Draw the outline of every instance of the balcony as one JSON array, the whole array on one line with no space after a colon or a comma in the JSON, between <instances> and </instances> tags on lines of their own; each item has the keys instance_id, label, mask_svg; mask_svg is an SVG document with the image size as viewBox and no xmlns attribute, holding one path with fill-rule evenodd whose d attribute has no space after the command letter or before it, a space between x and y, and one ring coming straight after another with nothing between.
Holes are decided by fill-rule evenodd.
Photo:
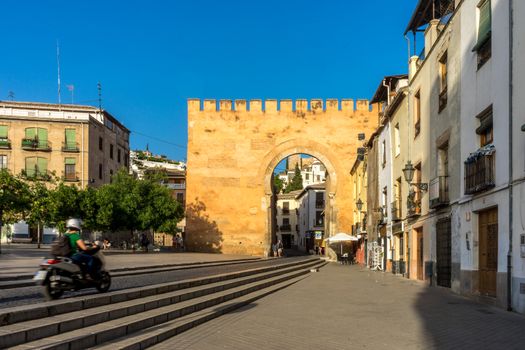
<instances>
[{"instance_id":1,"label":"balcony","mask_svg":"<svg viewBox=\"0 0 525 350\"><path fill-rule=\"evenodd\" d=\"M285 225L281 225L279 229L280 229L281 232L291 232L291 225L289 224Z\"/></svg>"},{"instance_id":2,"label":"balcony","mask_svg":"<svg viewBox=\"0 0 525 350\"><path fill-rule=\"evenodd\" d=\"M62 175L62 180L65 182L78 182L79 180L79 173L77 172L63 172Z\"/></svg>"},{"instance_id":3,"label":"balcony","mask_svg":"<svg viewBox=\"0 0 525 350\"><path fill-rule=\"evenodd\" d=\"M282 211L282 215L288 215L290 214L290 210L287 208L283 208Z\"/></svg>"},{"instance_id":4,"label":"balcony","mask_svg":"<svg viewBox=\"0 0 525 350\"><path fill-rule=\"evenodd\" d=\"M31 139L29 139L23 138L21 144L22 149L26 150L37 151L51 151L51 145L49 141L45 140Z\"/></svg>"},{"instance_id":5,"label":"balcony","mask_svg":"<svg viewBox=\"0 0 525 350\"><path fill-rule=\"evenodd\" d=\"M407 216L410 217L416 217L421 215L421 203L420 194L413 192L413 194L409 194L409 195L407 199Z\"/></svg>"},{"instance_id":6,"label":"balcony","mask_svg":"<svg viewBox=\"0 0 525 350\"><path fill-rule=\"evenodd\" d=\"M315 208L317 209L321 209L325 207L325 201L323 200L316 201L318 200L316 200L315 204Z\"/></svg>"},{"instance_id":7,"label":"balcony","mask_svg":"<svg viewBox=\"0 0 525 350\"><path fill-rule=\"evenodd\" d=\"M430 181L429 188L429 207L433 209L443 206L449 205L448 182L448 176L439 176Z\"/></svg>"},{"instance_id":8,"label":"balcony","mask_svg":"<svg viewBox=\"0 0 525 350\"><path fill-rule=\"evenodd\" d=\"M22 169L21 174L22 178L27 179L25 180L40 181L50 181L52 178L52 173L51 173L46 170L42 170L42 171L35 168L31 169Z\"/></svg>"},{"instance_id":9,"label":"balcony","mask_svg":"<svg viewBox=\"0 0 525 350\"><path fill-rule=\"evenodd\" d=\"M399 201L395 201L391 203L391 207L392 221L398 221L402 219L401 216L401 202Z\"/></svg>"},{"instance_id":10,"label":"balcony","mask_svg":"<svg viewBox=\"0 0 525 350\"><path fill-rule=\"evenodd\" d=\"M465 161L465 194L474 194L491 188L495 186L495 150L493 145L488 145L474 153Z\"/></svg>"},{"instance_id":11,"label":"balcony","mask_svg":"<svg viewBox=\"0 0 525 350\"><path fill-rule=\"evenodd\" d=\"M73 152L78 153L79 151L79 144L75 142L63 142L62 145L62 152Z\"/></svg>"},{"instance_id":12,"label":"balcony","mask_svg":"<svg viewBox=\"0 0 525 350\"><path fill-rule=\"evenodd\" d=\"M11 143L9 139L5 138L0 138L0 149L11 149Z\"/></svg>"},{"instance_id":13,"label":"balcony","mask_svg":"<svg viewBox=\"0 0 525 350\"><path fill-rule=\"evenodd\" d=\"M185 188L185 183L165 183L165 186L169 188L169 189L176 190L184 190Z\"/></svg>"}]
</instances>

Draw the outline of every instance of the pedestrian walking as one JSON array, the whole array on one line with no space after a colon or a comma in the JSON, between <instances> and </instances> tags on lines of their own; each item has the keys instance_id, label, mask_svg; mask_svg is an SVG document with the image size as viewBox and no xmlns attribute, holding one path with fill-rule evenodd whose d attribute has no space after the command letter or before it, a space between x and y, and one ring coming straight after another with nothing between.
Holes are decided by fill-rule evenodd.
<instances>
[{"instance_id":1,"label":"pedestrian walking","mask_svg":"<svg viewBox=\"0 0 525 350\"><path fill-rule=\"evenodd\" d=\"M278 257L282 257L283 255L283 251L284 247L282 241L280 240L278 240L277 245L277 249Z\"/></svg>"},{"instance_id":2,"label":"pedestrian walking","mask_svg":"<svg viewBox=\"0 0 525 350\"><path fill-rule=\"evenodd\" d=\"M276 257L278 256L278 252L277 243L276 243L272 244L272 246L273 256Z\"/></svg>"}]
</instances>

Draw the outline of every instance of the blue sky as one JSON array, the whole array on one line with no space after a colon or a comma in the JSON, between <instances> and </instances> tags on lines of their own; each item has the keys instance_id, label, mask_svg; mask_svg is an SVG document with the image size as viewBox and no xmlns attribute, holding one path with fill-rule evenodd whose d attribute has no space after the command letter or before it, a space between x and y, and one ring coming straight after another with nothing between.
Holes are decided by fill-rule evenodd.
<instances>
[{"instance_id":1,"label":"blue sky","mask_svg":"<svg viewBox=\"0 0 525 350\"><path fill-rule=\"evenodd\" d=\"M351 1L347 0L303 1L272 0L256 1L175 0L171 1L86 1L5 1L0 26L2 34L2 53L0 57L0 99L6 100L10 91L14 92L15 100L57 102L56 40L60 42L62 93L62 103L71 102L71 95L65 85L75 85L74 102L97 105L97 81L102 83L103 106L132 130L131 148L144 148L147 142L153 152L182 160L186 158L187 123L186 118L186 99L191 97L204 98L370 98L383 75L406 73L407 47L403 32L418 0L387 1L383 0Z\"/></svg>"}]
</instances>

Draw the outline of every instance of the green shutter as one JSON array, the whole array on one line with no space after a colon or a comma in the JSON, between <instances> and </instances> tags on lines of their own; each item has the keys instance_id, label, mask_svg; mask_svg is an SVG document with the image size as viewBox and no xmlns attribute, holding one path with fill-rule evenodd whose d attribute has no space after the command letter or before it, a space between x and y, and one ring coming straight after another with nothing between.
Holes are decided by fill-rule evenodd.
<instances>
[{"instance_id":1,"label":"green shutter","mask_svg":"<svg viewBox=\"0 0 525 350\"><path fill-rule=\"evenodd\" d=\"M67 129L65 130L66 144L68 146L74 146L76 143L76 130L74 129Z\"/></svg>"},{"instance_id":2,"label":"green shutter","mask_svg":"<svg viewBox=\"0 0 525 350\"><path fill-rule=\"evenodd\" d=\"M0 138L7 138L8 136L8 126L6 125L0 125Z\"/></svg>"},{"instance_id":3,"label":"green shutter","mask_svg":"<svg viewBox=\"0 0 525 350\"><path fill-rule=\"evenodd\" d=\"M76 163L76 159L74 158L65 158L65 164L68 165L75 165Z\"/></svg>"},{"instance_id":4,"label":"green shutter","mask_svg":"<svg viewBox=\"0 0 525 350\"><path fill-rule=\"evenodd\" d=\"M36 128L26 128L25 131L25 138L28 139L35 139L36 135Z\"/></svg>"},{"instance_id":5,"label":"green shutter","mask_svg":"<svg viewBox=\"0 0 525 350\"><path fill-rule=\"evenodd\" d=\"M491 0L487 0L479 6L479 12L478 35L478 39L476 45L472 51L477 51L489 38L490 40L491 32Z\"/></svg>"},{"instance_id":6,"label":"green shutter","mask_svg":"<svg viewBox=\"0 0 525 350\"><path fill-rule=\"evenodd\" d=\"M37 159L38 171L40 175L43 175L47 173L47 163L49 161L45 158L38 157Z\"/></svg>"},{"instance_id":7,"label":"green shutter","mask_svg":"<svg viewBox=\"0 0 525 350\"><path fill-rule=\"evenodd\" d=\"M32 177L35 176L36 168L36 157L27 157L25 160L25 170L26 174L28 177Z\"/></svg>"},{"instance_id":8,"label":"green shutter","mask_svg":"<svg viewBox=\"0 0 525 350\"><path fill-rule=\"evenodd\" d=\"M48 147L48 133L47 129L43 128L38 128L38 134L37 132L38 138L38 144L39 148L44 148Z\"/></svg>"}]
</instances>

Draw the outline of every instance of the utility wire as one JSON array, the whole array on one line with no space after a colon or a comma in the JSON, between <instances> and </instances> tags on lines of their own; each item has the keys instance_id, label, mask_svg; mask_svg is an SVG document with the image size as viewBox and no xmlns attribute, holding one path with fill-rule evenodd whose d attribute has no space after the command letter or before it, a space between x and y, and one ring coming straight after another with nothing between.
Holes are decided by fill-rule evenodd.
<instances>
[{"instance_id":1,"label":"utility wire","mask_svg":"<svg viewBox=\"0 0 525 350\"><path fill-rule=\"evenodd\" d=\"M145 134L134 130L130 130L131 132L148 138L161 142L183 149L187 149L187 147L182 145L176 144L169 141L164 140L157 137Z\"/></svg>"}]
</instances>

